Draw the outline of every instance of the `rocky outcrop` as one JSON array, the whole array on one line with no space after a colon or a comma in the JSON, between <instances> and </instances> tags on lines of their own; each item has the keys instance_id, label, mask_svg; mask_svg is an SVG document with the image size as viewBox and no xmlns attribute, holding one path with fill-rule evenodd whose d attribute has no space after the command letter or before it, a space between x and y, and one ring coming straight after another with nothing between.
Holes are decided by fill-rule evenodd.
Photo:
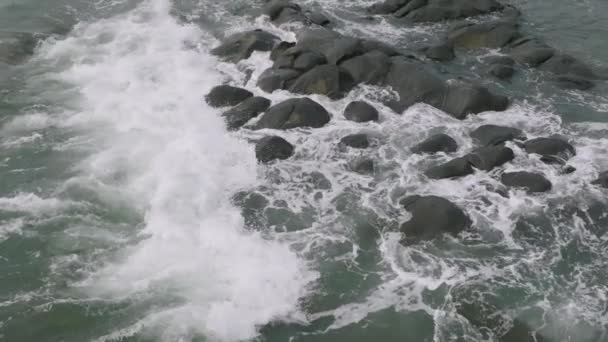
<instances>
[{"instance_id":1,"label":"rocky outcrop","mask_svg":"<svg viewBox=\"0 0 608 342\"><path fill-rule=\"evenodd\" d=\"M530 193L536 193L549 191L552 187L552 183L541 174L537 173L522 171L517 172L513 172L505 173L501 175L501 182L505 185L511 187L518 188L522 188L526 189Z\"/></svg>"},{"instance_id":2,"label":"rocky outcrop","mask_svg":"<svg viewBox=\"0 0 608 342\"><path fill-rule=\"evenodd\" d=\"M268 163L275 160L284 160L289 158L293 155L294 151L294 147L289 142L282 138L277 136L269 136L263 138L257 142L255 149L256 157L260 162L264 163Z\"/></svg>"},{"instance_id":3,"label":"rocky outcrop","mask_svg":"<svg viewBox=\"0 0 608 342\"><path fill-rule=\"evenodd\" d=\"M549 163L553 163L560 160L565 161L577 154L575 148L568 142L558 137L542 137L526 141L524 145L524 148L528 153L541 155L543 160Z\"/></svg>"},{"instance_id":4,"label":"rocky outcrop","mask_svg":"<svg viewBox=\"0 0 608 342\"><path fill-rule=\"evenodd\" d=\"M418 154L423 153L427 153L431 154L440 152L449 153L457 151L458 147L457 142L453 138L446 134L435 134L421 142L411 148L411 151Z\"/></svg>"},{"instance_id":5,"label":"rocky outcrop","mask_svg":"<svg viewBox=\"0 0 608 342\"><path fill-rule=\"evenodd\" d=\"M483 125L472 131L470 135L473 139L475 143L483 146L487 146L498 145L508 141L517 140L526 140L526 136L521 129L514 128L489 124L487 125Z\"/></svg>"},{"instance_id":6,"label":"rocky outcrop","mask_svg":"<svg viewBox=\"0 0 608 342\"><path fill-rule=\"evenodd\" d=\"M270 107L271 101L262 97L252 97L247 99L235 107L227 111L222 114L226 122L227 128L230 130L234 130L239 128L246 124L247 122L256 117L261 113L265 111Z\"/></svg>"},{"instance_id":7,"label":"rocky outcrop","mask_svg":"<svg viewBox=\"0 0 608 342\"><path fill-rule=\"evenodd\" d=\"M235 106L249 98L250 98L254 95L251 92L245 89L228 85L222 85L212 88L211 91L206 95L205 99L208 104L213 107Z\"/></svg>"},{"instance_id":8,"label":"rocky outcrop","mask_svg":"<svg viewBox=\"0 0 608 342\"><path fill-rule=\"evenodd\" d=\"M282 102L269 108L262 116L255 127L258 129L268 128L279 129L289 129L303 127L310 127L315 128L322 127L330 121L330 115L324 107L308 98L294 98Z\"/></svg>"},{"instance_id":9,"label":"rocky outcrop","mask_svg":"<svg viewBox=\"0 0 608 342\"><path fill-rule=\"evenodd\" d=\"M382 14L380 15L392 14L397 17L402 18L410 22L437 22L454 19L457 19L485 14L500 10L504 8L500 3L494 0L385 0L385 1L377 3L368 8L368 12L372 14Z\"/></svg>"},{"instance_id":10,"label":"rocky outcrop","mask_svg":"<svg viewBox=\"0 0 608 342\"><path fill-rule=\"evenodd\" d=\"M254 51L270 51L281 41L278 37L265 31L257 29L250 31L235 34L228 37L217 47L211 50L211 54L215 55L226 61L235 63L241 60L249 58Z\"/></svg>"},{"instance_id":11,"label":"rocky outcrop","mask_svg":"<svg viewBox=\"0 0 608 342\"><path fill-rule=\"evenodd\" d=\"M405 236L401 243L407 244L421 240L429 240L437 237L445 233L456 235L466 229L471 223L471 221L464 211L449 200L436 196L410 196L401 200L400 203L412 216L410 220L402 224L400 230Z\"/></svg>"},{"instance_id":12,"label":"rocky outcrop","mask_svg":"<svg viewBox=\"0 0 608 342\"><path fill-rule=\"evenodd\" d=\"M347 105L344 111L344 117L348 120L356 122L361 122L378 121L379 114L377 110L372 106L368 103L363 101L353 101Z\"/></svg>"},{"instance_id":13,"label":"rocky outcrop","mask_svg":"<svg viewBox=\"0 0 608 342\"><path fill-rule=\"evenodd\" d=\"M314 94L324 95L332 99L338 99L342 97L354 87L354 82L350 74L340 67L335 65L327 64L315 67L297 78L289 87L289 91L294 93L307 95Z\"/></svg>"}]
</instances>

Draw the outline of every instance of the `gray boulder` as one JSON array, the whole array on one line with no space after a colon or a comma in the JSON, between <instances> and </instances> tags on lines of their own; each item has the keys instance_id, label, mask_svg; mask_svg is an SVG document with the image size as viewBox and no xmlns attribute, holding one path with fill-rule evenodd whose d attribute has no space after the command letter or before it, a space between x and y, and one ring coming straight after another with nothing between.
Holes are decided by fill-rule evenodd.
<instances>
[{"instance_id":1,"label":"gray boulder","mask_svg":"<svg viewBox=\"0 0 608 342\"><path fill-rule=\"evenodd\" d=\"M436 134L428 138L411 148L412 153L434 153L443 152L448 153L457 151L458 145L453 138L446 134Z\"/></svg>"},{"instance_id":2,"label":"gray boulder","mask_svg":"<svg viewBox=\"0 0 608 342\"><path fill-rule=\"evenodd\" d=\"M234 130L239 128L246 124L249 121L268 109L272 101L262 97L251 97L241 103L235 107L227 111L222 114L226 122L227 128L230 130Z\"/></svg>"},{"instance_id":3,"label":"gray boulder","mask_svg":"<svg viewBox=\"0 0 608 342\"><path fill-rule=\"evenodd\" d=\"M502 174L501 179L502 184L511 187L521 188L525 188L529 193L533 193L544 192L549 191L552 187L552 183L541 174L529 172L521 171L519 172L511 172Z\"/></svg>"},{"instance_id":4,"label":"gray boulder","mask_svg":"<svg viewBox=\"0 0 608 342\"><path fill-rule=\"evenodd\" d=\"M483 125L477 128L470 133L470 135L477 144L484 146L498 145L503 143L507 141L516 140L526 140L526 137L522 130L515 128L489 124L487 125Z\"/></svg>"},{"instance_id":5,"label":"gray boulder","mask_svg":"<svg viewBox=\"0 0 608 342\"><path fill-rule=\"evenodd\" d=\"M427 103L440 109L460 120L465 119L468 114L475 114L487 111L503 111L507 109L509 105L509 100L505 96L493 94L485 87L459 80L452 80L447 82L442 92L433 94L433 96L427 99Z\"/></svg>"},{"instance_id":6,"label":"gray boulder","mask_svg":"<svg viewBox=\"0 0 608 342\"><path fill-rule=\"evenodd\" d=\"M596 180L592 181L592 183L590 184L597 185L598 185L605 188L608 188L608 171L604 171L602 172L601 172Z\"/></svg>"},{"instance_id":7,"label":"gray boulder","mask_svg":"<svg viewBox=\"0 0 608 342\"><path fill-rule=\"evenodd\" d=\"M459 27L448 34L448 40L456 48L472 49L485 48L500 48L505 46L510 42L519 37L518 26L516 22L507 20L500 20L502 21L489 22L478 24L471 24L463 27Z\"/></svg>"},{"instance_id":8,"label":"gray boulder","mask_svg":"<svg viewBox=\"0 0 608 342\"><path fill-rule=\"evenodd\" d=\"M353 163L351 167L352 167L352 171L356 172L356 173L364 175L370 175L374 173L375 168L375 164L373 160L372 159L364 158Z\"/></svg>"},{"instance_id":9,"label":"gray boulder","mask_svg":"<svg viewBox=\"0 0 608 342\"><path fill-rule=\"evenodd\" d=\"M223 59L230 62L237 62L241 60L249 58L254 51L270 51L281 41L278 37L265 31L257 29L258 30L249 31L235 34L228 37L223 41L221 45L211 50L211 54L218 56Z\"/></svg>"},{"instance_id":10,"label":"gray boulder","mask_svg":"<svg viewBox=\"0 0 608 342\"><path fill-rule=\"evenodd\" d=\"M514 152L510 148L503 146L488 146L480 148L471 153L466 156L467 159L475 168L486 171L489 171L496 167L500 166L514 159Z\"/></svg>"},{"instance_id":11,"label":"gray boulder","mask_svg":"<svg viewBox=\"0 0 608 342\"><path fill-rule=\"evenodd\" d=\"M234 106L240 103L253 96L251 92L245 89L228 85L222 85L212 88L211 90L205 97L206 102L211 106L215 107Z\"/></svg>"},{"instance_id":12,"label":"gray boulder","mask_svg":"<svg viewBox=\"0 0 608 342\"><path fill-rule=\"evenodd\" d=\"M391 65L391 61L388 55L380 51L375 50L365 54L348 59L341 63L340 66L344 68L352 77L355 83L363 83L375 85L381 84L389 71Z\"/></svg>"},{"instance_id":13,"label":"gray boulder","mask_svg":"<svg viewBox=\"0 0 608 342\"><path fill-rule=\"evenodd\" d=\"M288 89L302 73L299 71L291 69L277 69L271 68L264 71L259 77L257 82L257 86L266 92L271 93L276 90L281 89Z\"/></svg>"},{"instance_id":14,"label":"gray boulder","mask_svg":"<svg viewBox=\"0 0 608 342\"><path fill-rule=\"evenodd\" d=\"M347 105L344 111L344 117L348 120L356 122L361 122L378 121L379 115L378 111L372 106L366 102L362 101L353 101Z\"/></svg>"},{"instance_id":15,"label":"gray boulder","mask_svg":"<svg viewBox=\"0 0 608 342\"><path fill-rule=\"evenodd\" d=\"M474 170L469 160L465 157L461 157L449 161L443 164L427 169L424 174L429 178L434 179L439 179L454 178L463 177L474 173Z\"/></svg>"},{"instance_id":16,"label":"gray boulder","mask_svg":"<svg viewBox=\"0 0 608 342\"><path fill-rule=\"evenodd\" d=\"M365 134L354 134L343 137L340 141L340 144L350 147L359 149L363 149L369 147L369 140L367 135Z\"/></svg>"},{"instance_id":17,"label":"gray boulder","mask_svg":"<svg viewBox=\"0 0 608 342\"><path fill-rule=\"evenodd\" d=\"M449 200L436 196L410 196L401 200L400 203L412 216L410 220L402 224L400 229L405 235L405 239L401 242L406 245L420 240L429 240L437 237L445 233L448 233L455 236L470 226L471 221L464 211Z\"/></svg>"},{"instance_id":18,"label":"gray boulder","mask_svg":"<svg viewBox=\"0 0 608 342\"><path fill-rule=\"evenodd\" d=\"M555 157L565 161L577 154L575 149L569 142L557 137L542 137L526 141L524 145L526 152L531 153L538 154L544 157L552 158L550 157Z\"/></svg>"},{"instance_id":19,"label":"gray boulder","mask_svg":"<svg viewBox=\"0 0 608 342\"><path fill-rule=\"evenodd\" d=\"M275 160L283 160L287 159L293 155L294 151L294 147L289 142L282 138L277 136L267 136L258 141L255 148L256 157L260 162L264 163L268 163Z\"/></svg>"},{"instance_id":20,"label":"gray boulder","mask_svg":"<svg viewBox=\"0 0 608 342\"><path fill-rule=\"evenodd\" d=\"M540 40L532 38L524 38L516 40L512 44L509 53L517 62L535 67L545 62L555 54L555 50Z\"/></svg>"},{"instance_id":21,"label":"gray boulder","mask_svg":"<svg viewBox=\"0 0 608 342\"><path fill-rule=\"evenodd\" d=\"M438 61L444 62L453 60L456 56L454 50L453 45L449 43L445 43L437 45L431 46L424 49L424 53L427 58Z\"/></svg>"},{"instance_id":22,"label":"gray boulder","mask_svg":"<svg viewBox=\"0 0 608 342\"><path fill-rule=\"evenodd\" d=\"M330 116L324 107L308 98L294 98L282 102L269 108L262 116L255 127L258 129L268 128L277 129L289 129L301 127L311 127L315 128L322 127L330 121Z\"/></svg>"},{"instance_id":23,"label":"gray boulder","mask_svg":"<svg viewBox=\"0 0 608 342\"><path fill-rule=\"evenodd\" d=\"M289 87L289 91L300 94L315 94L324 95L332 99L337 99L342 97L354 87L354 81L348 72L338 66L327 64L325 65L317 66L303 74L293 82L293 84Z\"/></svg>"}]
</instances>

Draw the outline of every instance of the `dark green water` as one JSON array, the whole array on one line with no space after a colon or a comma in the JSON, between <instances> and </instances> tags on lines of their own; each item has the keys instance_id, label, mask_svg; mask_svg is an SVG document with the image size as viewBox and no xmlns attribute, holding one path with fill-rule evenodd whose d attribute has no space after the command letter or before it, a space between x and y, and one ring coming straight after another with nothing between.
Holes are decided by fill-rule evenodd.
<instances>
[{"instance_id":1,"label":"dark green water","mask_svg":"<svg viewBox=\"0 0 608 342\"><path fill-rule=\"evenodd\" d=\"M222 35L260 26L290 40L294 35L258 18L258 1L185 0L99 1L72 0L38 1L0 0L0 341L296 341L300 342L383 341L500 341L493 333L475 326L471 321L505 320L504 330L535 330L547 341L608 342L608 253L606 191L589 185L600 171L608 169L608 85L601 81L589 93L556 89L534 70L521 70L510 85L484 80L513 99L514 105L504 113L485 113L462 122L450 120L428 106L418 105L397 116L381 105L381 123L358 126L337 116L351 99L376 96L374 89L357 89L341 101L314 98L335 114L331 124L323 129L283 133L299 149L293 160L270 166L257 165L247 139L259 136L256 132L227 133L216 109L208 108L201 99L210 88L227 80L245 82L245 69L254 70L247 87L275 102L289 97L287 93L262 94L253 81L270 64L266 54L256 54L237 66L218 62L207 53ZM573 140L578 153L570 162L578 171L566 176L517 150L511 169L534 168L543 171L555 186L549 194L534 197L518 191L508 199L486 189L498 181L490 174L476 174L459 181L429 181L418 175L429 163L406 149L431 129L450 132L466 150L472 146L467 131L483 123L509 124L524 129L530 137L561 134ZM603 70L608 66L608 4L601 0L516 1L511 2L521 9L523 30ZM444 239L405 248L396 229L406 219L397 202L402 193L442 194L468 210L476 230L456 239ZM338 22L338 31L379 39L406 47L433 40L447 28L443 25L408 27L359 20L361 9L371 1L302 1L302 6L320 6ZM335 146L340 136L363 129L379 140L366 152L344 152ZM476 54L463 55L447 69L483 80ZM380 165L373 178L347 172L347 164L363 156L372 156ZM240 190L258 195L237 203L231 199ZM524 341L515 335L499 342Z\"/></svg>"}]
</instances>

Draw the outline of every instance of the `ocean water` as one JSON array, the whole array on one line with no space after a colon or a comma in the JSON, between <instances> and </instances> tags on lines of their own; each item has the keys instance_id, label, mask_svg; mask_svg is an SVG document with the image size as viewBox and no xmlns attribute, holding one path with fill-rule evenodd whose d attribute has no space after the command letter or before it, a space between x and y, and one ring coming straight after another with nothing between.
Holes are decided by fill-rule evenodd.
<instances>
[{"instance_id":1,"label":"ocean water","mask_svg":"<svg viewBox=\"0 0 608 342\"><path fill-rule=\"evenodd\" d=\"M608 342L608 203L606 191L590 185L600 172L608 169L608 86L604 80L589 92L559 90L546 81L547 76L533 70L520 71L509 85L484 79L477 54L466 55L444 68L451 72L481 79L514 100L507 112L481 114L460 122L429 106L417 103L399 116L378 102L386 90L360 86L338 102L319 96L311 96L332 113L332 122L324 128L275 132L297 146L295 157L269 166L257 165L250 141L270 131L226 131L219 109L210 108L202 98L213 86L229 81L277 102L294 96L283 90L268 95L254 86L258 75L271 64L266 53L256 53L238 65L223 63L208 53L224 35L261 27L287 40L295 41L294 27L276 27L258 14L262 1L228 0L54 0L0 0L0 44L0 82L0 341L57 341L358 342L487 341L514 342L477 328L456 311L458 306L481 318L493 316L532 327L545 341ZM486 122L522 128L529 137L559 134L572 140L578 154L568 162L578 170L566 176L511 144L517 158L505 167L509 171L534 169L543 172L554 184L550 193L534 196L515 190L506 198L489 189L498 186L495 173L476 173L458 180L429 181L419 172L447 155L430 158L411 154L408 148L431 132L447 132L458 141L462 155L473 146L468 131ZM602 0L510 1L522 11L522 30L602 70L608 70L608 4ZM475 229L463 235L405 247L399 244L398 226L409 217L397 204L404 194L436 194L453 200L471 216ZM299 1L303 6L321 8L336 22L336 31L411 48L437 40L446 29L446 24L405 26L386 20L362 20L362 9L374 1ZM339 113L353 99L367 99L380 110L380 122L359 124L345 120ZM345 152L336 144L343 135L363 131L374 137L371 149ZM349 164L366 156L374 159L377 166L373 177L349 172ZM3 58L4 49L16 38L19 54Z\"/></svg>"}]
</instances>

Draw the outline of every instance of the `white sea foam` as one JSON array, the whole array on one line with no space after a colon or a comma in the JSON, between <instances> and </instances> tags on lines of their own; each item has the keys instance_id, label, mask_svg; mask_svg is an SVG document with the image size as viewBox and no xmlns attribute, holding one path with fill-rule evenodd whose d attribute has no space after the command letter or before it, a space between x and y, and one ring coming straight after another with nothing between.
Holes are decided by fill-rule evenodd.
<instances>
[{"instance_id":1,"label":"white sea foam","mask_svg":"<svg viewBox=\"0 0 608 342\"><path fill-rule=\"evenodd\" d=\"M256 185L256 164L252 148L246 143L228 135L218 111L205 106L201 96L223 80L221 75L213 69L217 61L205 52L214 41L195 27L179 25L169 14L171 1L154 0L145 2L135 10L117 17L78 25L72 34L64 40L42 47L41 58L65 69L54 76L74 86L79 98L67 124L85 130L95 138L96 151L78 167L91 181L112 184L139 202L134 205L145 207L145 223L142 233L145 239L96 271L77 285L90 295L119 300L146 292L178 299L172 304L135 318L145 324L117 328L122 329L101 339L110 339L115 335L138 333L145 328L161 335L164 340L171 341L201 333L212 340L237 341L255 337L259 326L274 320L297 314L299 300L306 292L307 285L314 277L303 262L285 245L245 231L240 214L229 201L235 191Z\"/></svg>"}]
</instances>

